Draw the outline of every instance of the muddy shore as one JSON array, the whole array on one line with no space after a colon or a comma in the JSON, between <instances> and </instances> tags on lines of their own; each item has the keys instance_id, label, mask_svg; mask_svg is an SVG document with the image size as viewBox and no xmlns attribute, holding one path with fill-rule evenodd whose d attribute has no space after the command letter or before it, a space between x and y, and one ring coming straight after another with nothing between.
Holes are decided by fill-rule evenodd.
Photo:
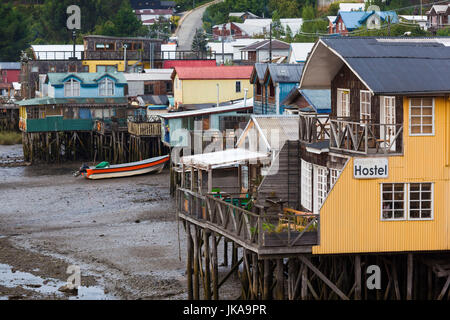
<instances>
[{"instance_id":1,"label":"muddy shore","mask_svg":"<svg viewBox=\"0 0 450 320\"><path fill-rule=\"evenodd\" d=\"M167 168L160 174L152 174L126 178L91 181L81 177L75 178L70 174L81 164L69 163L64 165L12 167L0 167L0 264L8 267L0 268L0 299L68 299L58 291L49 289L43 293L40 289L45 281L66 282L69 275L66 271L69 265L79 266L81 271L81 286L102 289L103 295L96 290L94 296L88 294L83 298L92 299L186 299L185 264L185 237L182 225L177 222L173 201L170 197L168 188L169 178ZM42 283L27 284L25 280L10 279L16 270L42 279ZM21 146L0 147L0 158L7 155L19 157ZM224 287L225 298L235 298L237 291Z\"/></svg>"}]
</instances>

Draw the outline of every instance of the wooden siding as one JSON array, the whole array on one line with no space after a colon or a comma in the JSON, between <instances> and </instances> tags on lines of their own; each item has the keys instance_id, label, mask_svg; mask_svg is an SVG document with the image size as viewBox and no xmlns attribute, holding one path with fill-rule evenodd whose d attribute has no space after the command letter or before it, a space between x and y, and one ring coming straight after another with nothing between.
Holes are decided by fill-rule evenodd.
<instances>
[{"instance_id":1,"label":"wooden siding","mask_svg":"<svg viewBox=\"0 0 450 320\"><path fill-rule=\"evenodd\" d=\"M345 64L336 75L331 84L331 117L336 118L337 116L337 89L350 89L350 112L351 116L349 120L358 122L360 119L360 90L369 90L349 68ZM380 123L380 106L381 96L373 95L371 97L371 118L373 122ZM396 106L396 123L403 124L403 98L397 95L395 100Z\"/></svg>"},{"instance_id":2,"label":"wooden siding","mask_svg":"<svg viewBox=\"0 0 450 320\"><path fill-rule=\"evenodd\" d=\"M403 138L405 142L404 155L400 156L389 157L389 176L385 179L372 179L362 180L353 178L353 164L354 158L351 158L334 187L329 194L320 212L320 245L313 247L313 254L373 252L390 252L440 250L450 250L450 203L449 199L450 183L450 168L446 164L446 148L449 148L448 141L449 115L450 101L443 97L435 97L435 136L409 136L408 122L409 116L409 99L405 98L403 103L404 125ZM434 219L427 221L413 221L409 220L395 221L381 221L380 183L413 183L415 182L434 182Z\"/></svg>"},{"instance_id":3,"label":"wooden siding","mask_svg":"<svg viewBox=\"0 0 450 320\"><path fill-rule=\"evenodd\" d=\"M273 196L286 202L285 205L298 210L299 204L299 188L300 182L299 178L300 166L300 143L297 141L286 141L278 155L271 165L270 174L265 176L258 189L258 203L264 205L266 198Z\"/></svg>"}]
</instances>

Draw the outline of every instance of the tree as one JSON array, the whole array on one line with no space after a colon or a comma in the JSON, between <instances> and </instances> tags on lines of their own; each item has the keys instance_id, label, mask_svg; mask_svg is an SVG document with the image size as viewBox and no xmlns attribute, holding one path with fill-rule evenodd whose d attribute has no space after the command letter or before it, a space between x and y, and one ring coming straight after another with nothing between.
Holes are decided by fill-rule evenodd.
<instances>
[{"instance_id":1,"label":"tree","mask_svg":"<svg viewBox=\"0 0 450 320\"><path fill-rule=\"evenodd\" d=\"M0 4L0 31L1 29L0 38L0 59L3 61L19 61L21 51L26 49L29 45L30 37L28 26L29 22L26 16L22 14L19 8L15 7L10 3Z\"/></svg>"},{"instance_id":2,"label":"tree","mask_svg":"<svg viewBox=\"0 0 450 320\"><path fill-rule=\"evenodd\" d=\"M208 51L207 50L207 41L205 33L200 29L201 28L197 29L193 39L192 45L191 47L192 51L199 53Z\"/></svg>"},{"instance_id":3,"label":"tree","mask_svg":"<svg viewBox=\"0 0 450 320\"><path fill-rule=\"evenodd\" d=\"M124 1L116 15L109 21L107 21L95 30L100 34L110 36L124 37L137 36L141 36L146 34L148 30L136 16L133 11L128 1Z\"/></svg>"},{"instance_id":4,"label":"tree","mask_svg":"<svg viewBox=\"0 0 450 320\"><path fill-rule=\"evenodd\" d=\"M280 16L278 13L278 11L274 11L273 13L272 20L272 33L273 37L278 38L280 38L285 35L285 33L282 25L280 21Z\"/></svg>"},{"instance_id":5,"label":"tree","mask_svg":"<svg viewBox=\"0 0 450 320\"><path fill-rule=\"evenodd\" d=\"M161 39L165 41L166 41L170 38L171 34L171 22L167 19L162 16L160 16L155 22L154 24L148 27L149 32L149 36L152 38Z\"/></svg>"},{"instance_id":6,"label":"tree","mask_svg":"<svg viewBox=\"0 0 450 320\"><path fill-rule=\"evenodd\" d=\"M300 17L300 9L298 4L296 0L270 0L269 3L269 7L272 12L277 11L280 17L283 18L295 18Z\"/></svg>"}]
</instances>

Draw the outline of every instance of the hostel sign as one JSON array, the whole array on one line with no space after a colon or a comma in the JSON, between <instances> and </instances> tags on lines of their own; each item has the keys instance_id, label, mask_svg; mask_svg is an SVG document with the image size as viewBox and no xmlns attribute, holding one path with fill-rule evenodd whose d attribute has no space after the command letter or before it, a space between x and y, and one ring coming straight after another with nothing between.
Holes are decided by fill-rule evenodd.
<instances>
[{"instance_id":1,"label":"hostel sign","mask_svg":"<svg viewBox=\"0 0 450 320\"><path fill-rule=\"evenodd\" d=\"M384 178L388 177L388 158L355 158L353 164L353 174L355 179L367 179Z\"/></svg>"}]
</instances>

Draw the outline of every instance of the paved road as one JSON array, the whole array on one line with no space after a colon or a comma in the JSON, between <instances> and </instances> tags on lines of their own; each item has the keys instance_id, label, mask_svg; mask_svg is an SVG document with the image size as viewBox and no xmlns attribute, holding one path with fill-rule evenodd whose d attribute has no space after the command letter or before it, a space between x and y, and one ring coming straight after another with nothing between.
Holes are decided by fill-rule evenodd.
<instances>
[{"instance_id":1,"label":"paved road","mask_svg":"<svg viewBox=\"0 0 450 320\"><path fill-rule=\"evenodd\" d=\"M216 0L209 3L199 7L190 12L187 13L176 35L178 38L178 50L180 51L187 50L191 50L191 46L196 29L202 28L202 18L204 13L208 6L222 1L224 0Z\"/></svg>"}]
</instances>

